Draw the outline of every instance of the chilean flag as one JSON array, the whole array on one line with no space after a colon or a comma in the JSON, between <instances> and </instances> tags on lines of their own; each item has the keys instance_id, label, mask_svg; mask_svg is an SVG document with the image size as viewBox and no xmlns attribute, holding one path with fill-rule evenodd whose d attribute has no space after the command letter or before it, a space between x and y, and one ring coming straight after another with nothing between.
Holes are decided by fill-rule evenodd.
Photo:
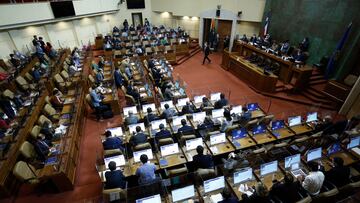
<instances>
[{"instance_id":1,"label":"chilean flag","mask_svg":"<svg viewBox=\"0 0 360 203\"><path fill-rule=\"evenodd\" d=\"M267 16L266 16L264 28L263 32L263 36L267 35L268 33L269 26L270 22L270 12L268 12Z\"/></svg>"}]
</instances>

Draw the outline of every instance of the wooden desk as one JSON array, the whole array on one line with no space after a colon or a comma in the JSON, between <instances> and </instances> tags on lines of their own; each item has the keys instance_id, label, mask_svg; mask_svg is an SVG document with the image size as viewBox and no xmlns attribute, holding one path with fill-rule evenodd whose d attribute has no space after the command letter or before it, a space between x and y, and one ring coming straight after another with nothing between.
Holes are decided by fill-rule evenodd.
<instances>
[{"instance_id":1,"label":"wooden desk","mask_svg":"<svg viewBox=\"0 0 360 203\"><path fill-rule=\"evenodd\" d=\"M276 139L284 139L290 137L295 136L295 135L291 130L286 127L276 130L271 131L274 136L278 138ZM268 129L269 131L271 130L269 129Z\"/></svg>"},{"instance_id":2,"label":"wooden desk","mask_svg":"<svg viewBox=\"0 0 360 203\"><path fill-rule=\"evenodd\" d=\"M201 198L202 201L199 202L208 203L213 203L211 199L211 195L213 195L220 194L223 190L223 188L221 188L217 190L212 191L205 194L204 190L203 185L201 185L197 187L198 193ZM227 187L227 181L225 181L225 187Z\"/></svg>"},{"instance_id":3,"label":"wooden desk","mask_svg":"<svg viewBox=\"0 0 360 203\"><path fill-rule=\"evenodd\" d=\"M276 85L278 78L277 76L271 73L268 75L264 74L264 70L246 60L243 57L232 54L230 54L229 69L229 71L256 91L259 92L271 93L275 92L276 86Z\"/></svg>"},{"instance_id":4,"label":"wooden desk","mask_svg":"<svg viewBox=\"0 0 360 203\"><path fill-rule=\"evenodd\" d=\"M211 146L210 144L210 141L206 141L206 144L210 151L213 156L215 156L220 155L228 153L235 151L235 149L231 143L227 138L225 143L222 143Z\"/></svg>"},{"instance_id":5,"label":"wooden desk","mask_svg":"<svg viewBox=\"0 0 360 203\"><path fill-rule=\"evenodd\" d=\"M351 165L356 162L356 161L355 157L351 156L353 155L345 151L339 151L341 152L334 153L327 157L329 159L324 159L324 158L321 160L324 166L325 170L326 171L330 170L333 167L331 163L334 157L339 157L343 159L344 161L344 165L347 166Z\"/></svg>"},{"instance_id":6,"label":"wooden desk","mask_svg":"<svg viewBox=\"0 0 360 203\"><path fill-rule=\"evenodd\" d=\"M161 156L160 152L156 153L156 157L158 162L160 163L160 160L163 159L167 160L168 164L165 166L161 166L159 165L160 168L163 169L169 168L184 164L187 162L185 156L182 151L180 149L178 154L169 155L164 157Z\"/></svg>"},{"instance_id":7,"label":"wooden desk","mask_svg":"<svg viewBox=\"0 0 360 203\"><path fill-rule=\"evenodd\" d=\"M256 178L254 176L252 180L250 180L240 183L234 184L233 177L234 176L229 176L231 177L226 177L227 184L229 185L236 197L240 200L242 200L242 197L243 193L239 191L239 188L241 184L245 184L249 187L251 187L256 186L257 182Z\"/></svg>"},{"instance_id":8,"label":"wooden desk","mask_svg":"<svg viewBox=\"0 0 360 203\"><path fill-rule=\"evenodd\" d=\"M136 170L143 164L140 162L134 162L134 159L132 158L128 160L129 168L129 174L132 175L136 175ZM153 156L154 158L150 160L149 159L150 163L152 163L156 166L156 170L159 170L159 164L155 154L153 152Z\"/></svg>"},{"instance_id":9,"label":"wooden desk","mask_svg":"<svg viewBox=\"0 0 360 203\"><path fill-rule=\"evenodd\" d=\"M275 138L267 129L265 133L262 133L254 135L253 134L252 132L248 132L252 138L256 141L257 144L262 144L271 142L276 140L276 136Z\"/></svg>"},{"instance_id":10,"label":"wooden desk","mask_svg":"<svg viewBox=\"0 0 360 203\"><path fill-rule=\"evenodd\" d=\"M261 170L255 170L255 172L254 172L257 178L270 190L273 184L273 180L281 181L284 177L284 175L282 171L278 168L277 172L271 173L266 175L262 177L261 178L260 171Z\"/></svg>"},{"instance_id":11,"label":"wooden desk","mask_svg":"<svg viewBox=\"0 0 360 203\"><path fill-rule=\"evenodd\" d=\"M266 115L266 114L260 109L258 110L251 111L251 118L253 119L263 117Z\"/></svg>"},{"instance_id":12,"label":"wooden desk","mask_svg":"<svg viewBox=\"0 0 360 203\"><path fill-rule=\"evenodd\" d=\"M119 115L121 113L120 106L118 101L118 97L117 95L113 93L108 93L110 94L104 94L104 98L103 101L105 104L109 104L111 106L112 110L115 115Z\"/></svg>"},{"instance_id":13,"label":"wooden desk","mask_svg":"<svg viewBox=\"0 0 360 203\"><path fill-rule=\"evenodd\" d=\"M311 132L312 131L314 130L311 127L305 123L303 123L303 124L290 127L289 128L297 134L295 135L299 135Z\"/></svg>"},{"instance_id":14,"label":"wooden desk","mask_svg":"<svg viewBox=\"0 0 360 203\"><path fill-rule=\"evenodd\" d=\"M232 140L232 142L233 146L237 149L236 150L248 148L256 145L256 143L248 134L246 137L234 140ZM234 142L238 142L240 145L239 147L236 143L235 145ZM229 137L227 138L230 140L233 138Z\"/></svg>"}]
</instances>

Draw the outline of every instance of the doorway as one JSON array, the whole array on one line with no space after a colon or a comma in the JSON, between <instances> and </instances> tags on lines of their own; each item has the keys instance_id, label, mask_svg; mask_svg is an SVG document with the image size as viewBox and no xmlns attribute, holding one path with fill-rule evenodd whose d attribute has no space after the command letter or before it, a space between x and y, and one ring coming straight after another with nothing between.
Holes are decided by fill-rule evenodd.
<instances>
[{"instance_id":1,"label":"doorway","mask_svg":"<svg viewBox=\"0 0 360 203\"><path fill-rule=\"evenodd\" d=\"M142 13L132 13L132 22L134 26L135 27L136 27L140 24L142 26L143 26Z\"/></svg>"},{"instance_id":2,"label":"doorway","mask_svg":"<svg viewBox=\"0 0 360 203\"><path fill-rule=\"evenodd\" d=\"M222 52L223 48L224 50L224 46L223 42L225 37L228 36L230 37L231 36L232 26L232 20L222 20L218 19L217 21L217 25L216 34L219 34L219 43L217 49L217 51ZM203 43L207 41L210 45L210 31L211 23L212 19L206 18L204 20L204 24L203 29L204 27L203 34Z\"/></svg>"}]
</instances>

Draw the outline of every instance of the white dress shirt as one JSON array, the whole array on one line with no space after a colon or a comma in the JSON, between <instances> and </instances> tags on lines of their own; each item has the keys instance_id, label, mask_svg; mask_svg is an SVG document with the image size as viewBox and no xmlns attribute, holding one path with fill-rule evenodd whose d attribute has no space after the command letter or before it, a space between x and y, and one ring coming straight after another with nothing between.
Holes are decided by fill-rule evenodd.
<instances>
[{"instance_id":1,"label":"white dress shirt","mask_svg":"<svg viewBox=\"0 0 360 203\"><path fill-rule=\"evenodd\" d=\"M320 191L323 184L325 178L324 174L320 171L315 171L317 172L310 172L309 175L306 176L302 184L303 188L308 191L311 195L315 195L319 194Z\"/></svg>"}]
</instances>

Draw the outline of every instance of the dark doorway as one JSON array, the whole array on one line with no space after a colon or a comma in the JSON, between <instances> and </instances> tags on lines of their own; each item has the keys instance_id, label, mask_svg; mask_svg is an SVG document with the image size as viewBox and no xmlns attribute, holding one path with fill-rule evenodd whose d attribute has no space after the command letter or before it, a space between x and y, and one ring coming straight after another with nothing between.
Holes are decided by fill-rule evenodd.
<instances>
[{"instance_id":1,"label":"dark doorway","mask_svg":"<svg viewBox=\"0 0 360 203\"><path fill-rule=\"evenodd\" d=\"M228 36L230 37L231 33L232 25L232 21L230 20L216 20L218 21L217 25L216 34L219 34L219 43L217 48L218 49L216 50L221 52L223 49L223 42L225 37ZM204 19L203 41L204 42L202 43L207 42L210 44L209 38L211 23L212 19Z\"/></svg>"},{"instance_id":2,"label":"dark doorway","mask_svg":"<svg viewBox=\"0 0 360 203\"><path fill-rule=\"evenodd\" d=\"M133 27L137 27L140 23L141 26L143 26L143 22L142 13L132 13L132 24L135 26Z\"/></svg>"}]
</instances>

